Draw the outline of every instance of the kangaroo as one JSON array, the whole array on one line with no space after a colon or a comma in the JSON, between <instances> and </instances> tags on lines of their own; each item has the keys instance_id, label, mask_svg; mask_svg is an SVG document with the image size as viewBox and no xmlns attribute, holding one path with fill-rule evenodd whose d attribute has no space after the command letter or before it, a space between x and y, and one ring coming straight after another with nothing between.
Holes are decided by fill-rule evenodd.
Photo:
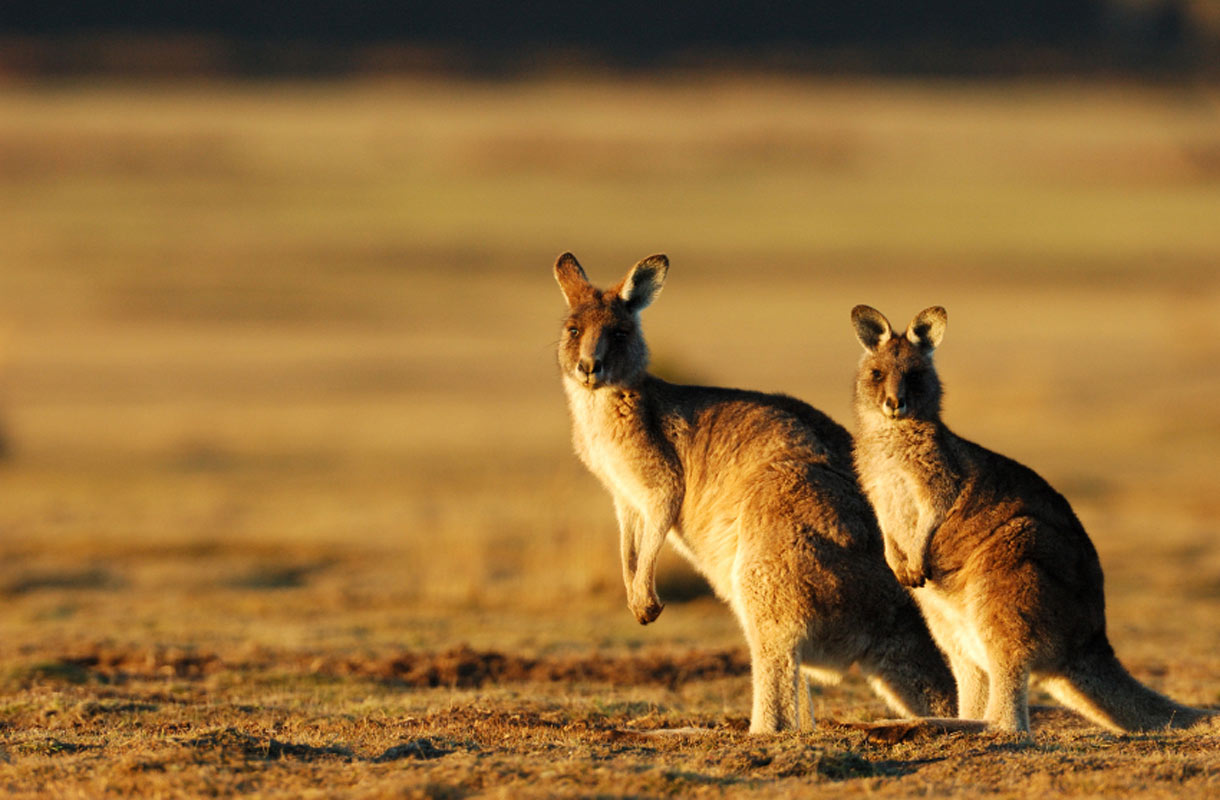
<instances>
[{"instance_id":1,"label":"kangaroo","mask_svg":"<svg viewBox=\"0 0 1220 800\"><path fill-rule=\"evenodd\" d=\"M804 675L831 682L856 662L876 692L900 715L953 714L954 682L912 599L887 570L875 518L855 479L848 431L818 411L790 397L737 390L671 384L647 373L648 355L638 315L660 293L670 264L663 254L640 260L614 288L597 290L570 252L559 256L553 270L568 306L557 349L577 455L611 493L619 524L622 573L630 610L642 625L655 621L664 609L655 587L656 560L666 538L699 570L740 621L751 653L753 693L751 733L800 728L802 703L813 711Z\"/></svg>"},{"instance_id":2,"label":"kangaroo","mask_svg":"<svg viewBox=\"0 0 1220 800\"><path fill-rule=\"evenodd\" d=\"M1117 660L1106 633L1102 569L1094 547L1066 499L1029 468L953 434L941 420L942 388L931 359L945 332L948 314L939 306L918 313L903 335L896 335L887 319L874 308L860 305L850 314L863 350L855 385L854 402L858 428L854 457L862 486L875 508L884 538L884 557L900 583L912 589L935 638L947 656L956 680L959 716L986 721L988 729L1029 733L1028 688L1031 678L1038 680L1055 698L1097 724L1115 732L1189 726L1210 713L1178 704L1137 682Z\"/></svg>"}]
</instances>

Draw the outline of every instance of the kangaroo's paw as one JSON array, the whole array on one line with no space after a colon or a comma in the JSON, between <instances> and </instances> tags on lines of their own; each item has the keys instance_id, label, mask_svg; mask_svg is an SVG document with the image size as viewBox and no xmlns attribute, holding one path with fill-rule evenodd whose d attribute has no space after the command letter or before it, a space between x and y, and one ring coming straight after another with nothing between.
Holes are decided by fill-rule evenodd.
<instances>
[{"instance_id":1,"label":"kangaroo's paw","mask_svg":"<svg viewBox=\"0 0 1220 800\"><path fill-rule=\"evenodd\" d=\"M922 569L912 569L908 565L904 564L893 569L896 578L901 585L910 588L917 588L921 587L925 584L926 578Z\"/></svg>"},{"instance_id":2,"label":"kangaroo's paw","mask_svg":"<svg viewBox=\"0 0 1220 800\"><path fill-rule=\"evenodd\" d=\"M922 563L913 564L909 558L899 550L887 546L885 554L885 562L900 584L906 587L917 588L924 585L926 576Z\"/></svg>"},{"instance_id":3,"label":"kangaroo's paw","mask_svg":"<svg viewBox=\"0 0 1220 800\"><path fill-rule=\"evenodd\" d=\"M642 625L646 625L656 620L664 609L664 605L654 593L639 600L633 598L629 603L629 607L635 617Z\"/></svg>"}]
</instances>

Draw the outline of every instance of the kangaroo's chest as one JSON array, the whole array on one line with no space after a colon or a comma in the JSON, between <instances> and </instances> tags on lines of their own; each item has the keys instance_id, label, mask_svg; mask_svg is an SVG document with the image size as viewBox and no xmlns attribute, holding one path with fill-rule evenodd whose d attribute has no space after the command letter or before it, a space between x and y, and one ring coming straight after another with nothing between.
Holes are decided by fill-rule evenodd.
<instances>
[{"instance_id":1,"label":"kangaroo's chest","mask_svg":"<svg viewBox=\"0 0 1220 800\"><path fill-rule=\"evenodd\" d=\"M601 432L593 431L585 437L582 459L589 469L612 494L642 513L648 506L648 493L637 463L633 461L621 443Z\"/></svg>"},{"instance_id":2,"label":"kangaroo's chest","mask_svg":"<svg viewBox=\"0 0 1220 800\"><path fill-rule=\"evenodd\" d=\"M640 420L622 413L608 400L601 401L591 398L573 408L573 442L578 455L586 466L613 496L644 514L649 507L649 493L645 459L641 457L643 432Z\"/></svg>"},{"instance_id":3,"label":"kangaroo's chest","mask_svg":"<svg viewBox=\"0 0 1220 800\"><path fill-rule=\"evenodd\" d=\"M881 456L862 475L862 483L875 512L884 535L894 541L902 542L915 534L921 511L926 503L926 492L921 491L918 478L897 459Z\"/></svg>"}]
</instances>

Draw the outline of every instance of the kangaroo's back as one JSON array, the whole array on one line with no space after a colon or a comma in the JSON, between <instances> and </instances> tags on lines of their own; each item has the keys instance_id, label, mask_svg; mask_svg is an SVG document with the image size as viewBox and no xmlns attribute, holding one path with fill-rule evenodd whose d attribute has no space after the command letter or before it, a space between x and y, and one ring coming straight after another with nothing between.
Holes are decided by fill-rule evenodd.
<instances>
[{"instance_id":1,"label":"kangaroo's back","mask_svg":"<svg viewBox=\"0 0 1220 800\"><path fill-rule=\"evenodd\" d=\"M688 476L702 483L709 479L719 482L731 481L745 491L753 474L784 462L800 462L852 476L852 439L846 429L806 403L785 395L716 387L676 385L648 376L648 392L657 399L657 415L667 422L663 425L687 468Z\"/></svg>"}]
</instances>

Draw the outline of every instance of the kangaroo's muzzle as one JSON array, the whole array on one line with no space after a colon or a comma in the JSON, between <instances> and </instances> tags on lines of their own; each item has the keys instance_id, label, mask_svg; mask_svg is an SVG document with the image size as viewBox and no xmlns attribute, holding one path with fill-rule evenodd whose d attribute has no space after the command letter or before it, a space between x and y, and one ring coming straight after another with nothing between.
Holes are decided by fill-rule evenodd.
<instances>
[{"instance_id":1,"label":"kangaroo's muzzle","mask_svg":"<svg viewBox=\"0 0 1220 800\"><path fill-rule=\"evenodd\" d=\"M603 362L599 359L592 357L582 357L577 364L576 368L578 376L583 384L587 386L592 386L597 384L604 376Z\"/></svg>"},{"instance_id":2,"label":"kangaroo's muzzle","mask_svg":"<svg viewBox=\"0 0 1220 800\"><path fill-rule=\"evenodd\" d=\"M908 409L905 398L898 397L890 395L886 397L883 403L883 412L889 419L897 419L906 416Z\"/></svg>"}]
</instances>

